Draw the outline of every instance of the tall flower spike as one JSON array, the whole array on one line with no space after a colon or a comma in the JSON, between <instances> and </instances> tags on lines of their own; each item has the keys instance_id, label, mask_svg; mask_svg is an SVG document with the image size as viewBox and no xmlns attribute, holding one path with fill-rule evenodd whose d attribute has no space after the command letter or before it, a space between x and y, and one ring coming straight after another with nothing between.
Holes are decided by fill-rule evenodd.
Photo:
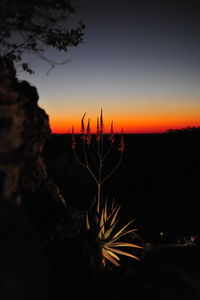
<instances>
[{"instance_id":1,"label":"tall flower spike","mask_svg":"<svg viewBox=\"0 0 200 300\"><path fill-rule=\"evenodd\" d=\"M86 133L87 135L90 134L90 119L89 117L88 121Z\"/></svg>"},{"instance_id":2,"label":"tall flower spike","mask_svg":"<svg viewBox=\"0 0 200 300\"><path fill-rule=\"evenodd\" d=\"M100 134L103 134L104 128L103 115L103 109L101 109L100 120Z\"/></svg>"},{"instance_id":3,"label":"tall flower spike","mask_svg":"<svg viewBox=\"0 0 200 300\"><path fill-rule=\"evenodd\" d=\"M90 124L90 119L89 117L88 122L86 133L86 141L87 145L90 145L91 141L91 137Z\"/></svg>"},{"instance_id":4,"label":"tall flower spike","mask_svg":"<svg viewBox=\"0 0 200 300\"><path fill-rule=\"evenodd\" d=\"M113 120L111 123L111 135L115 134L114 133L113 126Z\"/></svg>"},{"instance_id":5,"label":"tall flower spike","mask_svg":"<svg viewBox=\"0 0 200 300\"><path fill-rule=\"evenodd\" d=\"M85 112L84 114L81 121L81 132L82 134L81 138L84 139L85 139L85 125L84 121L86 114Z\"/></svg>"},{"instance_id":6,"label":"tall flower spike","mask_svg":"<svg viewBox=\"0 0 200 300\"><path fill-rule=\"evenodd\" d=\"M121 139L119 147L119 151L124 152L125 145L124 140L124 135L123 130L122 128L121 135Z\"/></svg>"},{"instance_id":7,"label":"tall flower spike","mask_svg":"<svg viewBox=\"0 0 200 300\"><path fill-rule=\"evenodd\" d=\"M76 145L76 143L74 131L74 126L72 126L72 149L75 149Z\"/></svg>"},{"instance_id":8,"label":"tall flower spike","mask_svg":"<svg viewBox=\"0 0 200 300\"><path fill-rule=\"evenodd\" d=\"M99 121L99 117L97 117L97 129L96 134L97 132L96 139L98 142L100 139L100 128Z\"/></svg>"},{"instance_id":9,"label":"tall flower spike","mask_svg":"<svg viewBox=\"0 0 200 300\"><path fill-rule=\"evenodd\" d=\"M114 135L113 122L112 120L111 125L111 129L109 139L111 142L112 143L114 143L115 139Z\"/></svg>"}]
</instances>

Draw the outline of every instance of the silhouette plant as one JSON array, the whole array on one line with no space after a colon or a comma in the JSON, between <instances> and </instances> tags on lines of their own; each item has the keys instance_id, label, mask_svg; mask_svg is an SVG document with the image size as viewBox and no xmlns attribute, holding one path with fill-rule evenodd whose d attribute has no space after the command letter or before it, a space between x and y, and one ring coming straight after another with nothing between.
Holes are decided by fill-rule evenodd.
<instances>
[{"instance_id":1,"label":"silhouette plant","mask_svg":"<svg viewBox=\"0 0 200 300\"><path fill-rule=\"evenodd\" d=\"M122 128L120 143L117 148L120 152L119 158L114 167L105 175L103 173L104 162L113 149L113 146L116 140L112 121L109 135L104 134L104 129L103 112L101 108L100 116L97 120L96 134L92 136L90 126L90 118L85 128L85 121L86 112L83 116L81 122L81 137L83 149L83 158L81 159L77 152L77 143L74 131L74 127L72 127L72 147L75 159L79 164L88 170L97 186L97 196L95 199L86 215L86 228L98 239L101 253L101 266L106 266L106 259L116 266L120 266L120 259L119 255L125 256L139 260L139 258L132 254L126 251L122 251L120 247L142 249L143 247L136 245L132 243L122 242L121 238L132 232L136 231L138 229L129 229L129 227L133 221L128 223L120 229L117 229L117 225L119 220L119 216L120 206L115 204L114 199L111 206L102 198L101 191L102 185L113 175L120 165L122 161L125 146L123 132ZM97 171L95 172L90 160L89 155L93 154L97 157ZM109 141L109 145L105 148L105 136L106 136Z\"/></svg>"},{"instance_id":2,"label":"silhouette plant","mask_svg":"<svg viewBox=\"0 0 200 300\"><path fill-rule=\"evenodd\" d=\"M107 174L103 176L103 169L105 161L112 150L116 139L114 132L113 121L111 122L110 135L105 135L104 133L104 129L103 110L101 109L100 117L97 118L96 130L96 134L94 135L91 134L90 119L88 119L87 127L85 127L85 120L86 112L83 116L81 122L81 137L83 149L83 160L78 155L76 149L76 144L77 145L74 131L74 127L72 127L72 147L75 159L77 163L87 169L91 175L97 186L97 199L100 203L101 199L101 190L102 186L116 171L120 165L122 161L125 145L124 141L123 128L121 134L121 138L120 143L118 147L120 154L119 159L115 165ZM97 172L95 172L93 167L90 162L89 155L93 157L96 156L97 160L94 164L97 165ZM107 137L109 141L109 145L105 150L105 136Z\"/></svg>"},{"instance_id":3,"label":"silhouette plant","mask_svg":"<svg viewBox=\"0 0 200 300\"><path fill-rule=\"evenodd\" d=\"M111 206L108 205L107 201L100 200L102 201L94 201L91 206L90 211L86 215L86 226L88 231L92 231L98 238L100 242L101 255L102 259L101 263L105 268L106 260L110 261L113 264L118 267L120 267L120 259L119 255L126 256L134 259L139 260L139 258L131 253L126 251L122 251L121 248L134 248L143 249L143 247L137 245L132 243L122 242L121 238L128 235L129 233L137 231L137 229L131 229L128 227L132 224L133 220L128 223L121 228L117 230L117 224L119 220L119 212L121 207L118 205L116 205L114 199Z\"/></svg>"}]
</instances>

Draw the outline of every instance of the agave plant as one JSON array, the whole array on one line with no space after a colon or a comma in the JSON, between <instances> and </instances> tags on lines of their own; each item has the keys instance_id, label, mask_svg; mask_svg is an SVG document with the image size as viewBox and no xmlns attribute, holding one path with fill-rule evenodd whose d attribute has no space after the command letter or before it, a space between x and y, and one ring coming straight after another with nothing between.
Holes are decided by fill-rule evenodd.
<instances>
[{"instance_id":1,"label":"agave plant","mask_svg":"<svg viewBox=\"0 0 200 300\"><path fill-rule=\"evenodd\" d=\"M105 130L103 116L103 110L101 109L100 115L97 119L96 134L91 135L90 122L89 118L86 126L85 123L86 112L81 119L81 135L83 155L80 157L77 152L77 141L73 125L72 128L72 147L75 159L79 165L87 169L97 186L97 200L94 201L89 212L86 216L86 220L87 230L91 231L98 239L100 247L102 260L102 265L105 266L107 260L116 266L120 266L120 256L126 256L138 260L140 259L128 251L124 251L123 248L135 248L142 249L142 247L131 243L126 243L121 241L121 238L132 232L136 231L136 229L130 229L131 221L120 229L118 229L118 225L120 208L114 201L110 207L107 205L107 201L103 201L101 190L102 186L116 171L122 162L125 146L123 128L122 130L119 144L116 147L117 140L114 131L113 121L111 122L110 133L106 135L104 133ZM111 170L104 172L105 160L107 159L114 149L118 149L120 154L114 166ZM96 160L94 165L90 159L91 154ZM104 142L108 139L108 144Z\"/></svg>"},{"instance_id":2,"label":"agave plant","mask_svg":"<svg viewBox=\"0 0 200 300\"><path fill-rule=\"evenodd\" d=\"M142 249L144 248L135 244L121 241L121 238L132 232L136 231L138 229L130 229L130 225L132 224L134 220L131 221L121 228L117 230L117 226L119 219L119 214L121 206L120 205L116 205L114 200L110 208L108 206L106 201L98 200L93 203L91 207L91 213L87 212L86 217L86 224L87 230L91 230L98 235L99 243L101 248L102 264L104 267L106 264L106 260L110 261L113 265L120 267L120 256L126 256L137 260L141 260L131 253L119 249L128 248L133 248Z\"/></svg>"}]
</instances>

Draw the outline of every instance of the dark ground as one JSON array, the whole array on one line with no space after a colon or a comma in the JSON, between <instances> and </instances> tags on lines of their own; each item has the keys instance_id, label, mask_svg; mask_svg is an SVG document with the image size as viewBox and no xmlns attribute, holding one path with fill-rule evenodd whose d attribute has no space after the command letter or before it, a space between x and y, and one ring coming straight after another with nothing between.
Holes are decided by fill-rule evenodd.
<instances>
[{"instance_id":1,"label":"dark ground","mask_svg":"<svg viewBox=\"0 0 200 300\"><path fill-rule=\"evenodd\" d=\"M136 218L135 224L139 229L139 234L147 244L144 259L139 263L127 261L125 269L112 273L105 274L99 278L94 278L89 269L85 266L80 267L83 262L78 252L76 262L72 262L70 257L63 261L66 252L70 255L70 249L66 243L58 245L49 256L52 262L51 256L56 257L54 274L61 274L57 278L61 287L60 294L67 281L61 275L67 270L71 275L70 284L73 299L91 299L91 285L100 292L94 294L95 299L101 298L108 299L168 299L195 300L200 299L200 276L199 239L196 245L189 247L177 245L177 240L182 241L185 236L195 235L199 238L199 205L200 133L181 133L138 135L125 135L125 141L126 145L123 162L117 172L104 186L104 193L110 200L114 195L118 202L123 204L123 211L124 219ZM92 200L95 193L95 185L85 170L74 162L71 146L71 135L53 135L47 144L44 154L49 173L58 185L67 202L78 209L87 209ZM109 158L107 168L114 164L120 151L115 151ZM79 282L79 289L74 288L73 283ZM73 245L71 259L76 256ZM82 296L77 296L80 291Z\"/></svg>"},{"instance_id":2,"label":"dark ground","mask_svg":"<svg viewBox=\"0 0 200 300\"><path fill-rule=\"evenodd\" d=\"M199 183L200 177L200 134L194 133L175 134L157 134L135 135L125 135L125 141L126 145L123 162L119 169L115 174L104 186L104 195L110 199L114 196L118 202L123 204L125 218L136 218L136 223L143 237L147 240L155 240L161 231L165 233L172 240L187 235L199 233L199 208L198 210L200 195ZM71 139L70 135L53 135L47 144L45 151L45 159L49 172L60 188L67 202L79 208L86 208L93 198L95 193L95 185L85 169L76 164L73 158L71 147ZM110 164L114 163L119 151L115 151L108 159Z\"/></svg>"}]
</instances>

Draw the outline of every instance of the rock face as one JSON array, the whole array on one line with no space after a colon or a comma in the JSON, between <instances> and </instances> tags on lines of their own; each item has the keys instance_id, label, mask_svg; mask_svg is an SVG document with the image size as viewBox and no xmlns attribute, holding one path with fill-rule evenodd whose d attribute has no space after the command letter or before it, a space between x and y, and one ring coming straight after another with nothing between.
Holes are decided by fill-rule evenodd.
<instances>
[{"instance_id":1,"label":"rock face","mask_svg":"<svg viewBox=\"0 0 200 300\"><path fill-rule=\"evenodd\" d=\"M41 156L43 146L50 133L48 118L46 114L37 104L38 97L36 89L25 82L15 84L16 88L12 91L0 90L0 142L0 162L1 188L0 192L1 198L5 199L8 201L17 202L21 200L20 191L21 188L27 188L35 192L43 180L47 177L44 165Z\"/></svg>"},{"instance_id":2,"label":"rock face","mask_svg":"<svg viewBox=\"0 0 200 300\"><path fill-rule=\"evenodd\" d=\"M42 156L43 148L46 141L49 137L51 133L48 117L44 110L38 106L38 101L39 97L36 88L24 81L19 82L16 78L15 70L12 64L0 58L0 201L8 204L15 205L21 204L30 208L32 214L36 213L37 208L41 210L36 219L42 218L42 211L49 200L52 211L56 208L61 211L66 204L57 187L48 177ZM35 201L35 213L31 206L32 201ZM53 221L56 228L59 217ZM54 215L56 216L55 210Z\"/></svg>"},{"instance_id":3,"label":"rock face","mask_svg":"<svg viewBox=\"0 0 200 300\"><path fill-rule=\"evenodd\" d=\"M0 242L1 246L0 265L0 300L10 299L33 300L57 299L53 291L59 292L62 288L64 297L59 299L66 299L66 283L62 275L68 270L67 277L72 278L67 284L68 290L73 284L74 279L83 285L83 277L88 278L87 274L91 275L90 258L85 255L83 249L87 248L87 238L81 237L81 230L84 226L84 214L76 209L71 208L67 206L57 186L49 177L42 157L44 145L51 134L48 117L44 110L38 106L38 94L36 88L24 81L20 82L16 78L15 70L11 64L3 62L0 57ZM60 287L60 282L64 283Z\"/></svg>"},{"instance_id":4,"label":"rock face","mask_svg":"<svg viewBox=\"0 0 200 300\"><path fill-rule=\"evenodd\" d=\"M28 190L34 192L38 190L41 185L48 181L48 177L46 171L43 161L42 156L43 147L51 132L48 117L44 110L38 106L38 101L39 97L36 88L24 81L20 82L15 78L15 71L13 67L4 65L3 68L0 60L0 146L0 177L1 179L0 194L1 199L18 203L18 202L23 200L21 193L24 190Z\"/></svg>"},{"instance_id":5,"label":"rock face","mask_svg":"<svg viewBox=\"0 0 200 300\"><path fill-rule=\"evenodd\" d=\"M0 263L1 267L0 272L0 299L4 300L11 299L17 300L36 299L51 299L51 286L50 279L51 275L48 264L41 251L47 243L55 237L65 218L66 210L66 204L56 185L49 179L42 156L43 148L51 133L48 117L44 110L38 106L38 94L36 88L24 81L21 82L17 80L14 67L11 63L0 58L0 226L0 240L1 248Z\"/></svg>"},{"instance_id":6,"label":"rock face","mask_svg":"<svg viewBox=\"0 0 200 300\"><path fill-rule=\"evenodd\" d=\"M7 92L4 90L0 89L0 154L0 198L8 201L17 202L17 197L16 195L20 176L20 172L23 166L23 159L21 153L20 156L19 158L19 150L22 146L22 126L25 120L25 114L22 105L19 100L19 95L15 93L11 92Z\"/></svg>"}]
</instances>

